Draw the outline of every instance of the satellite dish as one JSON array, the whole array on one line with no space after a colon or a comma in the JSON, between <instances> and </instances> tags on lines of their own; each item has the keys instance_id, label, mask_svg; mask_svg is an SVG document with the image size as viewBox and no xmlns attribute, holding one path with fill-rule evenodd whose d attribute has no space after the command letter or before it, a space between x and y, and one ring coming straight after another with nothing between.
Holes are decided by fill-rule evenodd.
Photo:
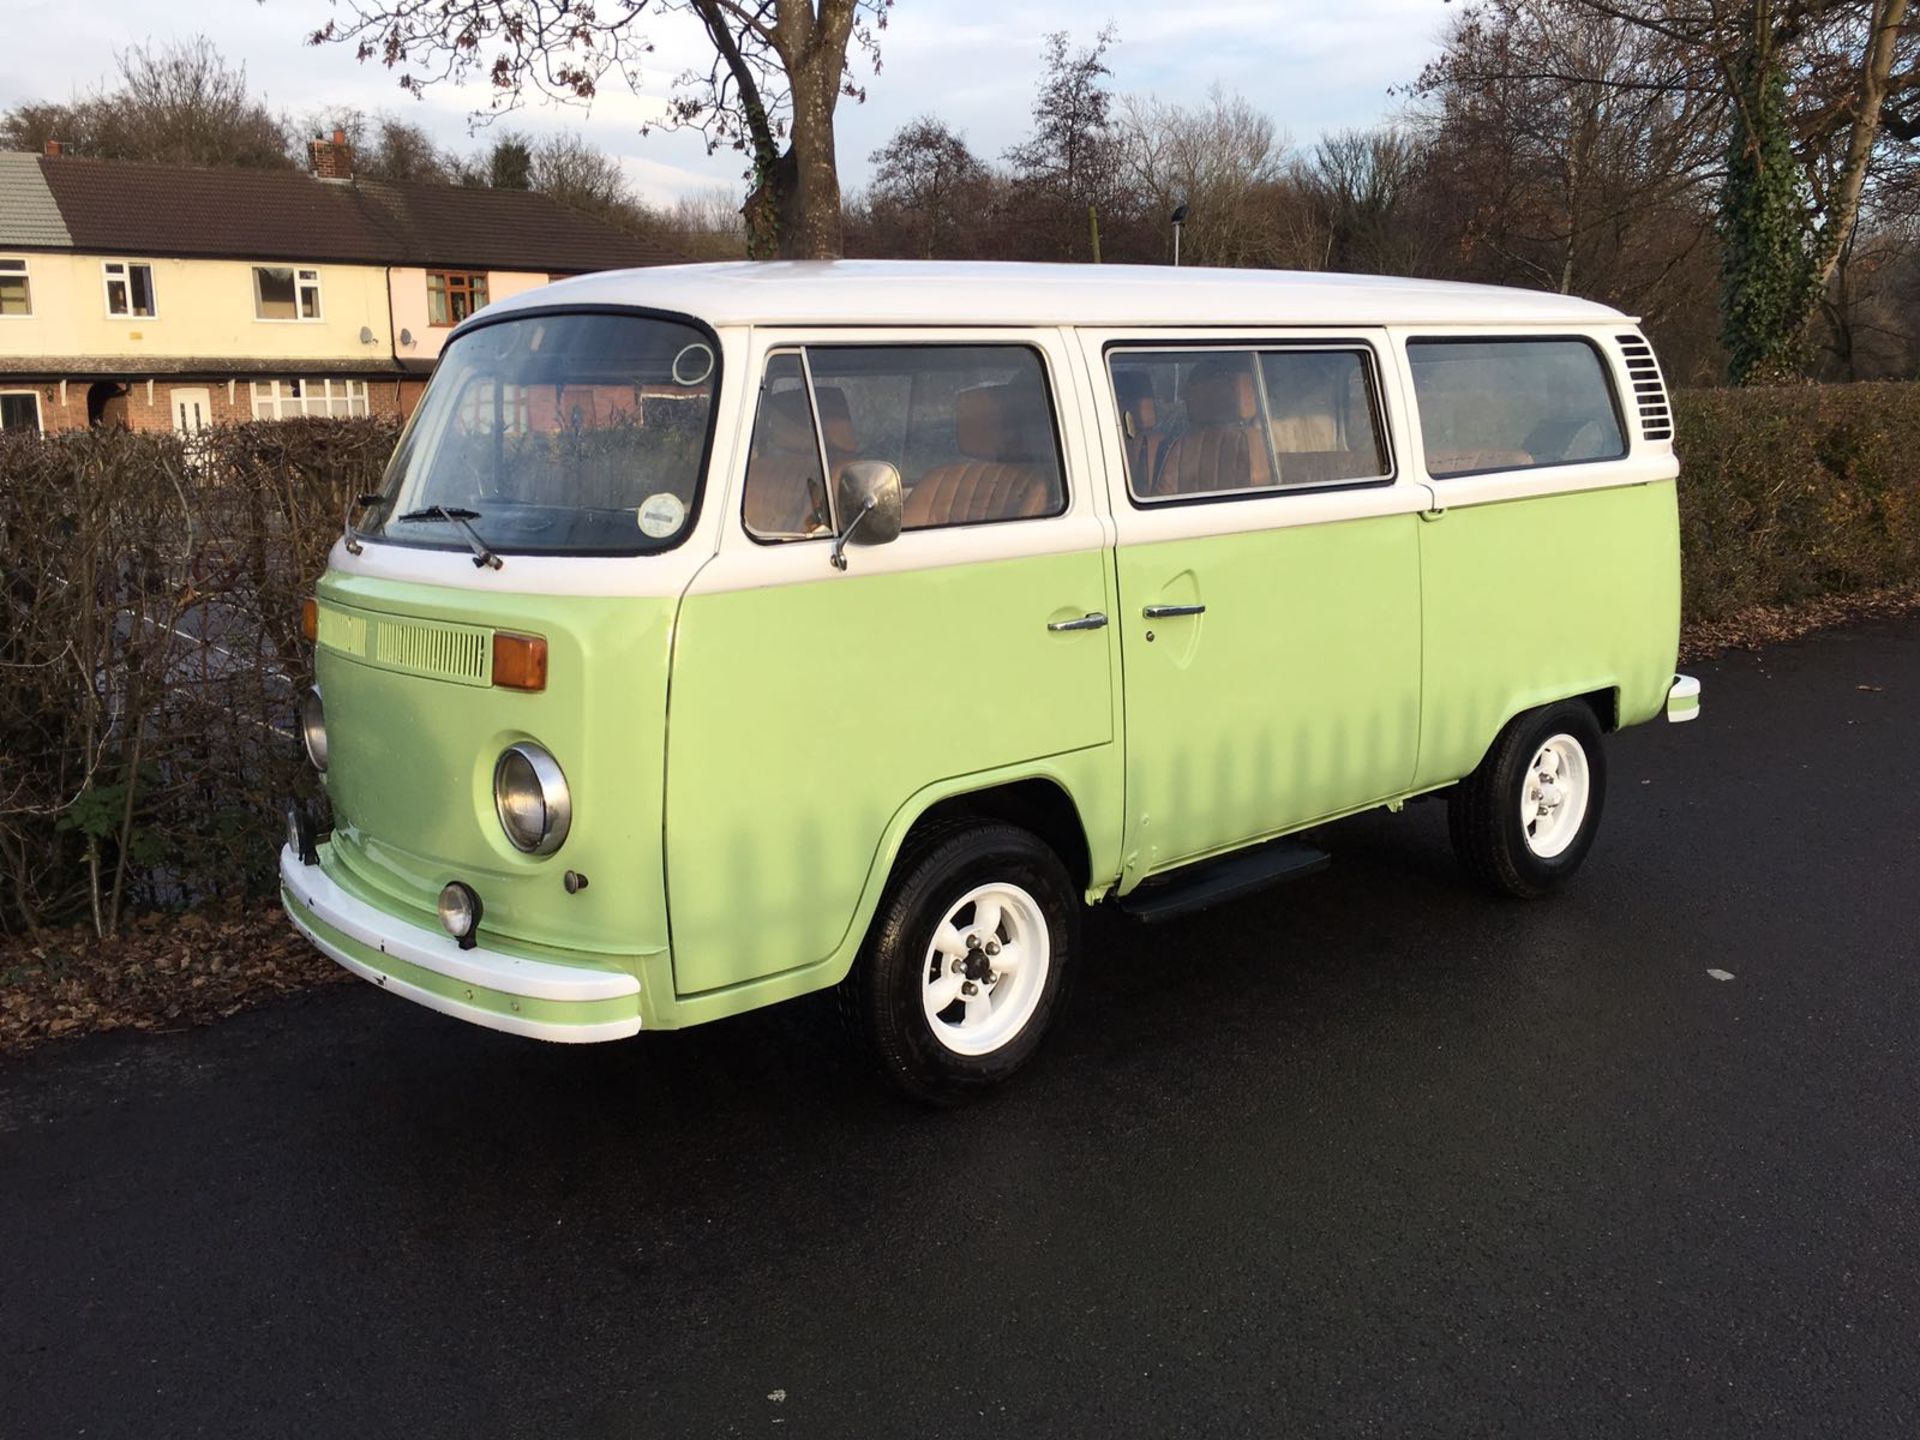
<instances>
[{"instance_id":1,"label":"satellite dish","mask_svg":"<svg viewBox=\"0 0 1920 1440\"><path fill-rule=\"evenodd\" d=\"M374 333L369 326L363 326L359 337L362 344L370 344L374 342L375 338Z\"/></svg>"},{"instance_id":2,"label":"satellite dish","mask_svg":"<svg viewBox=\"0 0 1920 1440\"><path fill-rule=\"evenodd\" d=\"M399 343L403 346L411 347L414 343L414 339L409 329L404 328L400 331L399 338Z\"/></svg>"}]
</instances>

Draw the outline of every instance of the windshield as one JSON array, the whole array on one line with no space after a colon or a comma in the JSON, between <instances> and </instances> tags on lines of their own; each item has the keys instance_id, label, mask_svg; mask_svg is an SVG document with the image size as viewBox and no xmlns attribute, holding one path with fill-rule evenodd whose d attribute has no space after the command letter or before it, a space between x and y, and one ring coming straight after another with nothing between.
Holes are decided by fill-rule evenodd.
<instances>
[{"instance_id":1,"label":"windshield","mask_svg":"<svg viewBox=\"0 0 1920 1440\"><path fill-rule=\"evenodd\" d=\"M450 342L388 468L380 501L363 513L362 535L405 544L516 553L643 554L671 548L685 535L696 509L718 375L713 342L693 325L628 313L532 314L467 331Z\"/></svg>"}]
</instances>

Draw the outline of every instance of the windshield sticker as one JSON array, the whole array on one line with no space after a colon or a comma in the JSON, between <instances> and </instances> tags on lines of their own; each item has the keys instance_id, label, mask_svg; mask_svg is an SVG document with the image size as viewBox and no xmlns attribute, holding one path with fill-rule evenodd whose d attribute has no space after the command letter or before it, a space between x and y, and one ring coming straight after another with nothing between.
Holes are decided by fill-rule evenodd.
<instances>
[{"instance_id":1,"label":"windshield sticker","mask_svg":"<svg viewBox=\"0 0 1920 1440\"><path fill-rule=\"evenodd\" d=\"M637 512L638 524L641 531L650 538L666 538L676 533L682 526L686 513L685 504L676 496L667 492L659 492L649 497Z\"/></svg>"},{"instance_id":2,"label":"windshield sticker","mask_svg":"<svg viewBox=\"0 0 1920 1440\"><path fill-rule=\"evenodd\" d=\"M675 356L672 366L672 377L677 384L690 387L703 383L712 374L715 359L713 351L703 343L695 342L684 347Z\"/></svg>"}]
</instances>

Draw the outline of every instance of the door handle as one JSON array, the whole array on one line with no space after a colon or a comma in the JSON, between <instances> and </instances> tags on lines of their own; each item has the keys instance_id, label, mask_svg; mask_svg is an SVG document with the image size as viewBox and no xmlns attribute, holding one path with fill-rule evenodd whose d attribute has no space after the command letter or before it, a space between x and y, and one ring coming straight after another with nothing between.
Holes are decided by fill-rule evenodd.
<instances>
[{"instance_id":1,"label":"door handle","mask_svg":"<svg viewBox=\"0 0 1920 1440\"><path fill-rule=\"evenodd\" d=\"M1075 619L1062 621L1048 622L1047 629L1051 632L1057 633L1098 630L1108 626L1108 617L1102 612L1091 612Z\"/></svg>"},{"instance_id":2,"label":"door handle","mask_svg":"<svg viewBox=\"0 0 1920 1440\"><path fill-rule=\"evenodd\" d=\"M1144 607L1143 616L1149 619L1158 619L1197 616L1205 613L1207 607L1203 604L1179 604L1175 605L1155 605Z\"/></svg>"}]
</instances>

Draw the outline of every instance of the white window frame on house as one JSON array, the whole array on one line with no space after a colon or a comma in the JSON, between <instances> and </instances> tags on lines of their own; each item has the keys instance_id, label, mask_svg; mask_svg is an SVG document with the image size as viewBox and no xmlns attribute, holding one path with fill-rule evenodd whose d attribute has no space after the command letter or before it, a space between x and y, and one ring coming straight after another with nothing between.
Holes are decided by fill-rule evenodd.
<instances>
[{"instance_id":1,"label":"white window frame on house","mask_svg":"<svg viewBox=\"0 0 1920 1440\"><path fill-rule=\"evenodd\" d=\"M36 433L44 433L44 413L39 392L33 389L21 388L17 389L0 389L0 398L24 395L31 399L34 406L35 427Z\"/></svg>"},{"instance_id":2,"label":"white window frame on house","mask_svg":"<svg viewBox=\"0 0 1920 1440\"><path fill-rule=\"evenodd\" d=\"M152 265L149 261L102 261L102 279L106 313L109 318L150 319L158 318L157 295ZM134 307L134 271L146 271L146 293L149 308L143 313ZM126 308L114 309L113 289L117 283L122 287Z\"/></svg>"},{"instance_id":3,"label":"white window frame on house","mask_svg":"<svg viewBox=\"0 0 1920 1440\"><path fill-rule=\"evenodd\" d=\"M356 379L299 377L290 379L254 380L250 386L252 413L255 420L281 420L308 416L326 418L364 418L370 415L368 381Z\"/></svg>"},{"instance_id":4,"label":"white window frame on house","mask_svg":"<svg viewBox=\"0 0 1920 1440\"><path fill-rule=\"evenodd\" d=\"M319 268L269 264L252 265L252 277L257 323L318 323L324 319ZM261 282L262 274L267 271L289 271L293 274L295 315L289 316L270 316L263 313L265 303ZM305 297L310 290L312 298L312 314L305 313Z\"/></svg>"},{"instance_id":5,"label":"white window frame on house","mask_svg":"<svg viewBox=\"0 0 1920 1440\"><path fill-rule=\"evenodd\" d=\"M31 290L31 268L27 258L23 256L0 256L0 273L19 276L25 292L26 310L17 312L0 311L0 320L33 319L33 310Z\"/></svg>"}]
</instances>

